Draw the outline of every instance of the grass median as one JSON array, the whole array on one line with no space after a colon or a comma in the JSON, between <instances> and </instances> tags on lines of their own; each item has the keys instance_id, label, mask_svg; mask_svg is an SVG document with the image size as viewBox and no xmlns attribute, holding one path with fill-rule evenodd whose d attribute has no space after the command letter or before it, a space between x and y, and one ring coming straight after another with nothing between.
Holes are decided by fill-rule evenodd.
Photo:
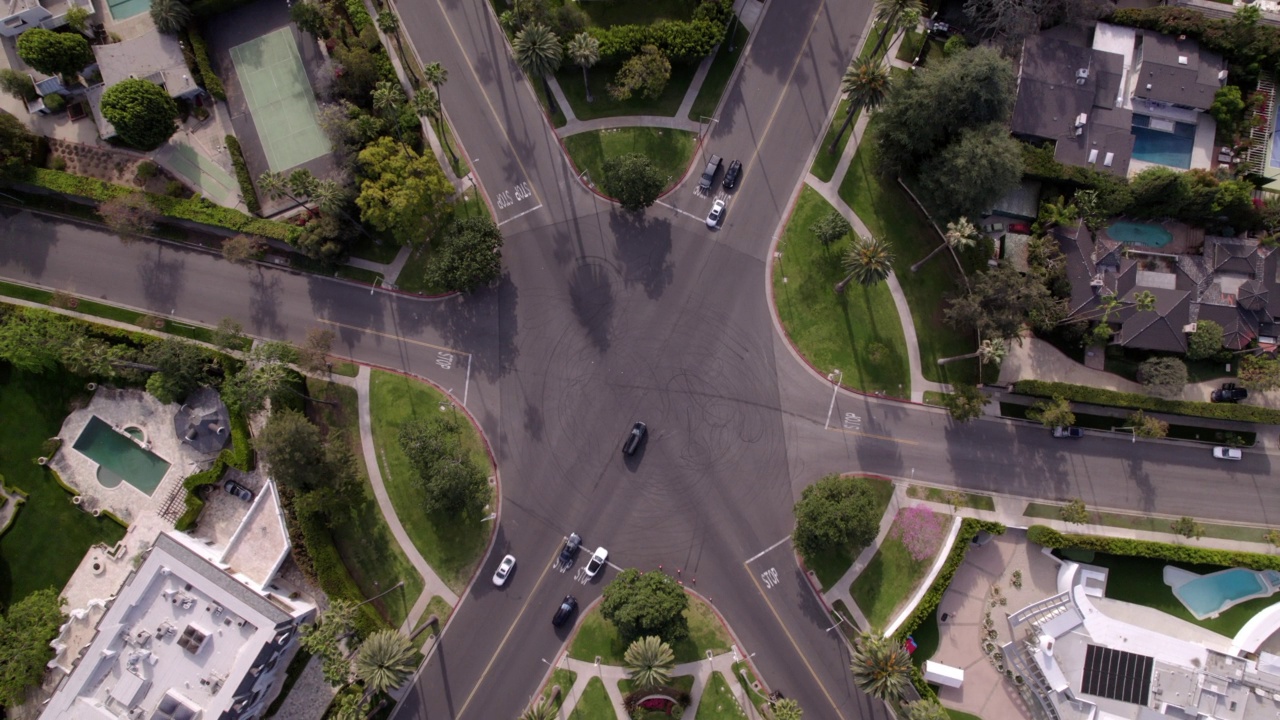
<instances>
[{"instance_id":1,"label":"grass median","mask_svg":"<svg viewBox=\"0 0 1280 720\"><path fill-rule=\"evenodd\" d=\"M598 186L603 182L605 160L631 153L637 153L647 156L662 175L667 176L667 188L682 177L692 158L696 143L696 134L686 131L648 127L626 127L580 133L564 138L565 148L579 173L587 171L592 182Z\"/></svg>"},{"instance_id":2,"label":"grass median","mask_svg":"<svg viewBox=\"0 0 1280 720\"><path fill-rule=\"evenodd\" d=\"M804 561L807 568L815 573L823 592L834 586L848 570L862 548L845 547L832 549L812 557L805 557ZM877 478L863 477L875 494L879 511L875 516L882 517L893 495L894 487L891 482Z\"/></svg>"},{"instance_id":3,"label":"grass median","mask_svg":"<svg viewBox=\"0 0 1280 720\"><path fill-rule=\"evenodd\" d=\"M689 630L688 638L671 645L677 664L705 659L707 650L717 654L729 651L730 640L723 626L711 608L695 596L689 595L689 608L685 612ZM598 656L605 665L622 665L626 647L616 627L604 618L598 605L581 618L575 639L569 650L569 657L591 663Z\"/></svg>"}]
</instances>

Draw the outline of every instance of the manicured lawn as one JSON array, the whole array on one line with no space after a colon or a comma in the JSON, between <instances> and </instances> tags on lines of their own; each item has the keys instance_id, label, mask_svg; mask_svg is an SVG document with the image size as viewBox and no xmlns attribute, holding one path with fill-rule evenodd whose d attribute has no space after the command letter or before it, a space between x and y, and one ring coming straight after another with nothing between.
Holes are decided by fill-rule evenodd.
<instances>
[{"instance_id":1,"label":"manicured lawn","mask_svg":"<svg viewBox=\"0 0 1280 720\"><path fill-rule=\"evenodd\" d=\"M405 291L431 295L446 293L448 288L438 287L428 283L426 277L426 271L431 259L436 240L424 243L414 248L397 278L393 280L397 288ZM460 219L472 217L491 217L488 207L479 196L477 189L473 187L454 200L453 209L454 217Z\"/></svg>"},{"instance_id":2,"label":"manicured lawn","mask_svg":"<svg viewBox=\"0 0 1280 720\"><path fill-rule=\"evenodd\" d=\"M648 24L664 20L691 20L696 4L684 0L612 0L608 2L584 2L579 5L591 19L591 24L602 27L626 24Z\"/></svg>"},{"instance_id":3,"label":"manicured lawn","mask_svg":"<svg viewBox=\"0 0 1280 720\"><path fill-rule=\"evenodd\" d=\"M462 517L426 512L414 470L399 446L398 437L400 427L411 419L424 419L429 422L441 422L440 404L448 402L447 397L429 385L403 376L374 370L371 380L371 410L374 441L379 453L378 461L389 496L400 520L419 551L446 584L457 593L464 589L485 547L490 527L477 517ZM465 416L461 420L464 445L469 449L474 460L481 467L492 470L480 438Z\"/></svg>"},{"instance_id":4,"label":"manicured lawn","mask_svg":"<svg viewBox=\"0 0 1280 720\"><path fill-rule=\"evenodd\" d=\"M778 248L783 255L774 265L773 285L779 316L792 342L813 365L825 372L840 368L842 385L868 392L880 392L897 397L910 397L910 380L906 345L900 320L887 285L880 283L868 288L852 282L840 296L832 288L846 275L841 257L850 240L839 241L831 248L824 248L808 229L812 224L832 211L832 206L813 189L805 186L797 202Z\"/></svg>"},{"instance_id":5,"label":"manicured lawn","mask_svg":"<svg viewBox=\"0 0 1280 720\"><path fill-rule=\"evenodd\" d=\"M105 515L97 518L79 510L71 502L71 495L58 484L49 470L32 462L43 453L41 447L45 440L56 435L73 402L88 400L84 388L86 379L58 371L35 375L14 370L6 364L0 362L0 473L8 490L21 490L29 496L17 513L15 520L0 540L0 606L6 607L34 591L50 587L61 590L92 544L99 543L114 546L124 535L125 529ZM76 452L68 446L59 452Z\"/></svg>"},{"instance_id":6,"label":"manicured lawn","mask_svg":"<svg viewBox=\"0 0 1280 720\"><path fill-rule=\"evenodd\" d=\"M714 671L701 697L697 710L697 717L701 720L737 720L746 718L745 714L735 699L728 683L720 672Z\"/></svg>"},{"instance_id":7,"label":"manicured lawn","mask_svg":"<svg viewBox=\"0 0 1280 720\"><path fill-rule=\"evenodd\" d=\"M342 361L338 362L334 362L332 366L332 374L348 377L355 377L358 373L358 366L351 362Z\"/></svg>"},{"instance_id":8,"label":"manicured lawn","mask_svg":"<svg viewBox=\"0 0 1280 720\"><path fill-rule=\"evenodd\" d=\"M422 620L434 615L438 616L438 624L432 627L426 631L428 635L433 636L438 635L440 630L446 625L453 611L453 607L443 598L439 596L433 596L429 602Z\"/></svg>"},{"instance_id":9,"label":"manicured lawn","mask_svg":"<svg viewBox=\"0 0 1280 720\"><path fill-rule=\"evenodd\" d=\"M919 341L923 375L930 380L948 383L960 381L973 383L977 378L978 363L976 359L958 361L941 367L937 366L937 359L970 353L977 345L972 333L955 329L944 320L945 297L963 292L962 274L949 253L941 253L912 274L910 266L924 257L943 241L896 181L883 178L876 172L873 142L861 142L838 192L873 233L885 237L892 243L895 254L894 269L911 309Z\"/></svg>"},{"instance_id":10,"label":"manicured lawn","mask_svg":"<svg viewBox=\"0 0 1280 720\"><path fill-rule=\"evenodd\" d=\"M828 151L838 132L843 125L850 101L846 98L841 100L832 119L829 124L821 146L818 150L810 171L815 177L825 182L830 181L853 133L853 126L856 122L856 117L841 137L834 153Z\"/></svg>"},{"instance_id":11,"label":"manicured lawn","mask_svg":"<svg viewBox=\"0 0 1280 720\"><path fill-rule=\"evenodd\" d=\"M994 499L990 496L981 494L931 487L912 485L907 490L908 497L926 500L932 502L950 504L955 500L960 500L959 507L983 510L994 510Z\"/></svg>"},{"instance_id":12,"label":"manicured lawn","mask_svg":"<svg viewBox=\"0 0 1280 720\"><path fill-rule=\"evenodd\" d=\"M1280 594L1247 601L1231 607L1215 618L1198 621L1187 610L1163 581L1163 569L1165 565L1171 565L1199 574L1206 574L1224 569L1220 566L1184 564L1152 559L1119 556L1096 553L1091 563L1109 569L1106 591L1106 597L1151 607L1230 638L1234 636L1246 622L1263 609L1280 601Z\"/></svg>"},{"instance_id":13,"label":"manicured lawn","mask_svg":"<svg viewBox=\"0 0 1280 720\"><path fill-rule=\"evenodd\" d=\"M961 711L948 708L945 708L950 720L984 720L977 716Z\"/></svg>"},{"instance_id":14,"label":"manicured lawn","mask_svg":"<svg viewBox=\"0 0 1280 720\"><path fill-rule=\"evenodd\" d=\"M704 660L709 649L714 655L729 651L730 642L727 634L712 610L695 597L690 596L686 616L689 628L689 637L672 645L676 664ZM603 664L622 665L626 647L614 625L603 618L598 606L581 618L575 639L569 650L569 656L574 659L591 662L598 656Z\"/></svg>"},{"instance_id":15,"label":"manicured lawn","mask_svg":"<svg viewBox=\"0 0 1280 720\"><path fill-rule=\"evenodd\" d=\"M931 566L934 556L918 561L913 558L904 543L891 530L872 559L850 586L850 594L868 619L873 631L878 631L888 624L896 610L909 600Z\"/></svg>"},{"instance_id":16,"label":"manicured lawn","mask_svg":"<svg viewBox=\"0 0 1280 720\"><path fill-rule=\"evenodd\" d=\"M703 116L712 116L718 106L722 94L747 43L749 34L746 28L735 18L736 28L733 32L733 51L729 51L729 37L722 42L688 114L690 120L698 121Z\"/></svg>"},{"instance_id":17,"label":"manicured lawn","mask_svg":"<svg viewBox=\"0 0 1280 720\"><path fill-rule=\"evenodd\" d=\"M835 600L832 604L832 609L830 613L832 623L837 625L839 631L843 634L852 642L856 641L859 635L859 629L853 616L849 609L843 600Z\"/></svg>"},{"instance_id":18,"label":"manicured lawn","mask_svg":"<svg viewBox=\"0 0 1280 720\"><path fill-rule=\"evenodd\" d=\"M922 666L925 661L931 659L938 649L940 639L939 626L937 620L937 612L930 614L911 634L917 645L917 649L912 655L912 662L918 666Z\"/></svg>"},{"instance_id":19,"label":"manicured lawn","mask_svg":"<svg viewBox=\"0 0 1280 720\"><path fill-rule=\"evenodd\" d=\"M616 720L617 716L603 683L599 677L592 677L587 684L586 688L569 718L573 720Z\"/></svg>"},{"instance_id":20,"label":"manicured lawn","mask_svg":"<svg viewBox=\"0 0 1280 720\"><path fill-rule=\"evenodd\" d=\"M925 33L914 30L910 30L905 34L896 54L896 59L909 63L913 61L924 45L926 37Z\"/></svg>"},{"instance_id":21,"label":"manicured lawn","mask_svg":"<svg viewBox=\"0 0 1280 720\"><path fill-rule=\"evenodd\" d=\"M343 265L337 267L334 272L335 277L351 280L371 285L380 284L384 278L381 273L374 271L349 265Z\"/></svg>"},{"instance_id":22,"label":"manicured lawn","mask_svg":"<svg viewBox=\"0 0 1280 720\"><path fill-rule=\"evenodd\" d=\"M923 401L925 404L942 407L944 403L949 394L940 392L926 390L923 394Z\"/></svg>"},{"instance_id":23,"label":"manicured lawn","mask_svg":"<svg viewBox=\"0 0 1280 720\"><path fill-rule=\"evenodd\" d=\"M608 93L608 85L614 82L619 67L597 66L589 69L587 75L593 102L587 103L582 68L569 62L564 62L556 74L556 78L577 119L582 120L633 115L674 117L685 97L698 67L697 63L682 64L672 63L670 78L662 93L655 99L647 99L635 93L628 100L616 100ZM582 5L606 5L602 2L589 2Z\"/></svg>"},{"instance_id":24,"label":"manicured lawn","mask_svg":"<svg viewBox=\"0 0 1280 720\"><path fill-rule=\"evenodd\" d=\"M696 145L696 135L690 132L662 128L640 127L629 127L580 133L563 139L564 145L578 172L587 171L592 182L598 186L602 185L604 176L604 164L607 159L631 153L646 155L662 175L669 176L668 186L679 180L688 166Z\"/></svg>"},{"instance_id":25,"label":"manicured lawn","mask_svg":"<svg viewBox=\"0 0 1280 720\"><path fill-rule=\"evenodd\" d=\"M557 668L553 673L544 690L542 697L550 698L553 687L559 686L560 692L551 704L554 707L559 708L563 702L565 697L576 681L577 673L573 671L561 668Z\"/></svg>"},{"instance_id":26,"label":"manicured lawn","mask_svg":"<svg viewBox=\"0 0 1280 720\"><path fill-rule=\"evenodd\" d=\"M358 464L361 494L346 498L352 506L352 516L358 521L334 523L330 528L331 535L345 566L364 597L373 598L403 580L403 587L373 602L393 627L398 627L403 622L422 591L424 584L421 576L408 560L393 536L376 502L363 462ZM320 399L339 402L337 406L311 402L308 415L331 434L342 433L358 459L363 455L360 439L357 394L354 388L307 377L307 393Z\"/></svg>"},{"instance_id":27,"label":"manicured lawn","mask_svg":"<svg viewBox=\"0 0 1280 720\"><path fill-rule=\"evenodd\" d=\"M841 548L811 558L805 557L805 566L815 573L823 591L829 589L841 578L851 565L861 548ZM876 500L880 509L878 515L882 516L893 494L893 483L876 478L864 478L869 484L876 496Z\"/></svg>"},{"instance_id":28,"label":"manicured lawn","mask_svg":"<svg viewBox=\"0 0 1280 720\"><path fill-rule=\"evenodd\" d=\"M1090 510L1090 523L1114 527L1155 532L1170 532L1170 519ZM1251 542L1262 542L1265 529L1253 526L1201 523L1205 531L1205 537ZM1034 502L1028 504L1023 516L1044 519L1061 519L1060 505Z\"/></svg>"}]
</instances>

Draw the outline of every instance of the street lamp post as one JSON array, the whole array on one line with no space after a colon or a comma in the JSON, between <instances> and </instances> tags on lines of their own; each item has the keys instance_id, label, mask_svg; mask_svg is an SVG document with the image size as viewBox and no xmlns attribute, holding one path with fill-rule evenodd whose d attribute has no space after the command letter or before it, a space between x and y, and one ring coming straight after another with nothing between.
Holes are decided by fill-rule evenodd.
<instances>
[{"instance_id":1,"label":"street lamp post","mask_svg":"<svg viewBox=\"0 0 1280 720\"><path fill-rule=\"evenodd\" d=\"M704 137L703 125L706 124L706 135L709 136L712 123L719 123L717 118L709 116L700 116L699 121L699 130L698 137L699 143L702 147L703 160L706 161L706 152L705 143L703 143Z\"/></svg>"}]
</instances>

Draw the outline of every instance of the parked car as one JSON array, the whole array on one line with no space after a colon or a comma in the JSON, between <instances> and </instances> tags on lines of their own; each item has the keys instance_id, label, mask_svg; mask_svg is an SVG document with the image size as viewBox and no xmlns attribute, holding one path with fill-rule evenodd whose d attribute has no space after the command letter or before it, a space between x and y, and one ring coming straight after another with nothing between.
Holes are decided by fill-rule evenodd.
<instances>
[{"instance_id":1,"label":"parked car","mask_svg":"<svg viewBox=\"0 0 1280 720\"><path fill-rule=\"evenodd\" d=\"M1083 437L1083 431L1081 428L1073 426L1057 426L1051 431L1054 438L1078 438Z\"/></svg>"},{"instance_id":2,"label":"parked car","mask_svg":"<svg viewBox=\"0 0 1280 720\"><path fill-rule=\"evenodd\" d=\"M729 165L724 176L722 183L723 188L727 190L732 189L736 186L741 175L742 165L739 160L734 160Z\"/></svg>"},{"instance_id":3,"label":"parked car","mask_svg":"<svg viewBox=\"0 0 1280 720\"><path fill-rule=\"evenodd\" d=\"M1213 456L1218 459L1238 461L1242 459L1242 451L1237 448L1232 448L1223 446L1213 447Z\"/></svg>"},{"instance_id":4,"label":"parked car","mask_svg":"<svg viewBox=\"0 0 1280 720\"><path fill-rule=\"evenodd\" d=\"M246 502L252 502L254 496L252 491L236 481L232 479L227 479L223 484L224 490L230 494Z\"/></svg>"},{"instance_id":5,"label":"parked car","mask_svg":"<svg viewBox=\"0 0 1280 720\"><path fill-rule=\"evenodd\" d=\"M1005 226L1001 223L984 224L980 228L981 232L985 234L996 234L1004 232Z\"/></svg>"},{"instance_id":6,"label":"parked car","mask_svg":"<svg viewBox=\"0 0 1280 720\"><path fill-rule=\"evenodd\" d=\"M716 155L712 155L705 167L704 171L700 179L699 188L706 192L710 191L714 183L715 178L720 168L723 159Z\"/></svg>"},{"instance_id":7,"label":"parked car","mask_svg":"<svg viewBox=\"0 0 1280 720\"><path fill-rule=\"evenodd\" d=\"M636 422L633 426L623 445L622 452L625 456L630 456L635 453L647 435L647 426L642 422Z\"/></svg>"},{"instance_id":8,"label":"parked car","mask_svg":"<svg viewBox=\"0 0 1280 720\"><path fill-rule=\"evenodd\" d=\"M587 577L595 577L598 572L604 567L608 556L608 551L603 547L598 547L592 556L585 568L585 573Z\"/></svg>"},{"instance_id":9,"label":"parked car","mask_svg":"<svg viewBox=\"0 0 1280 720\"><path fill-rule=\"evenodd\" d=\"M1212 392L1211 397L1211 402L1230 403L1235 403L1247 399L1249 391L1245 388L1237 387L1236 383L1224 383L1221 388Z\"/></svg>"},{"instance_id":10,"label":"parked car","mask_svg":"<svg viewBox=\"0 0 1280 720\"><path fill-rule=\"evenodd\" d=\"M716 199L706 219L706 226L711 229L715 229L721 221L726 203L720 199Z\"/></svg>"},{"instance_id":11,"label":"parked car","mask_svg":"<svg viewBox=\"0 0 1280 720\"><path fill-rule=\"evenodd\" d=\"M581 539L579 535L575 533L571 533L567 539L559 556L558 561L561 566L566 566L572 563L578 552L581 544Z\"/></svg>"},{"instance_id":12,"label":"parked car","mask_svg":"<svg viewBox=\"0 0 1280 720\"><path fill-rule=\"evenodd\" d=\"M498 587L502 587L506 582L516 563L516 558L509 554L504 557L493 576L493 584Z\"/></svg>"},{"instance_id":13,"label":"parked car","mask_svg":"<svg viewBox=\"0 0 1280 720\"><path fill-rule=\"evenodd\" d=\"M552 621L553 626L559 627L565 624L576 610L578 605L576 598L571 595L567 595L562 601L554 615Z\"/></svg>"},{"instance_id":14,"label":"parked car","mask_svg":"<svg viewBox=\"0 0 1280 720\"><path fill-rule=\"evenodd\" d=\"M1031 228L1029 224L1021 222L1010 223L1008 227L1009 233L1028 234L1031 232Z\"/></svg>"}]
</instances>

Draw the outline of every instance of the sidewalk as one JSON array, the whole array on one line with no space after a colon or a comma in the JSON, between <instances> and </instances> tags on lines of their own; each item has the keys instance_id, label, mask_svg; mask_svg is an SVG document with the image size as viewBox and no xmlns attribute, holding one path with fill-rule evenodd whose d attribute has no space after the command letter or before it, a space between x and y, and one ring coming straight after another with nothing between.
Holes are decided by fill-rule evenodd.
<instances>
[{"instance_id":1,"label":"sidewalk","mask_svg":"<svg viewBox=\"0 0 1280 720\"><path fill-rule=\"evenodd\" d=\"M588 684L593 677L600 679L613 704L614 710L618 718L629 718L623 703L623 695L617 683L629 677L626 669L620 666L604 665L572 659L565 653L552 669L567 669L577 674L574 683L570 688L561 688L563 699L559 716L563 718L570 715L580 700ZM736 701L749 718L757 718L758 714L754 709L754 703L750 702L741 683L735 680L732 665L740 659L732 651L715 656L711 659L675 665L670 673L671 678L688 675L694 676L690 705L686 708L682 717L688 720L694 719L705 690L709 684L713 672L720 672L724 677Z\"/></svg>"}]
</instances>

